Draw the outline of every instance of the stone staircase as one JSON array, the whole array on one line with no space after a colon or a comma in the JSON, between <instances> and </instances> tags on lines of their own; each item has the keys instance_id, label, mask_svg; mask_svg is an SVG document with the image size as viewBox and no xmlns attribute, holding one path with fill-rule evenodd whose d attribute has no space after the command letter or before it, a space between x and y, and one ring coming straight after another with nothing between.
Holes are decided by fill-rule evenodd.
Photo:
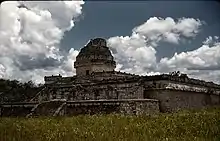
<instances>
[{"instance_id":1,"label":"stone staircase","mask_svg":"<svg viewBox=\"0 0 220 141\"><path fill-rule=\"evenodd\" d=\"M44 102L37 104L26 117L30 117L47 116L57 116L64 115L64 109L66 104L66 100L58 99L60 100L56 100Z\"/></svg>"},{"instance_id":2,"label":"stone staircase","mask_svg":"<svg viewBox=\"0 0 220 141\"><path fill-rule=\"evenodd\" d=\"M43 88L35 95L36 96L32 98L29 102L36 101L41 101L39 98L40 95L44 94L44 93L46 89L46 87Z\"/></svg>"}]
</instances>

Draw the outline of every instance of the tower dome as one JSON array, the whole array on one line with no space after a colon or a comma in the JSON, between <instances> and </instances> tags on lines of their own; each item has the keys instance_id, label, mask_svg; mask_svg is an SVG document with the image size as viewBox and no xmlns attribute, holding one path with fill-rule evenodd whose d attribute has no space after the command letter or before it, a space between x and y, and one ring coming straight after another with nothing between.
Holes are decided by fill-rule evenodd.
<instances>
[{"instance_id":1,"label":"tower dome","mask_svg":"<svg viewBox=\"0 0 220 141\"><path fill-rule=\"evenodd\" d=\"M74 67L76 70L76 75L88 75L94 72L112 71L115 69L116 65L116 64L112 55L108 47L107 46L106 40L102 38L94 38L96 39L91 39L80 51L77 57L76 56L76 60L74 63Z\"/></svg>"}]
</instances>

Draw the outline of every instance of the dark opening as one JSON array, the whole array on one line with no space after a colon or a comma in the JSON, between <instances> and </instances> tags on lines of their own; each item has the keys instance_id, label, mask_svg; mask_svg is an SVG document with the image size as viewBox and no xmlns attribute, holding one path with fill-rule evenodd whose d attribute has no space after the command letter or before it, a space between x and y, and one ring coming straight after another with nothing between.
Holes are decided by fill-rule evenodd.
<instances>
[{"instance_id":1,"label":"dark opening","mask_svg":"<svg viewBox=\"0 0 220 141\"><path fill-rule=\"evenodd\" d=\"M161 101L159 101L159 111L163 113L167 112L166 111L166 109L162 107L164 106L162 105Z\"/></svg>"},{"instance_id":2,"label":"dark opening","mask_svg":"<svg viewBox=\"0 0 220 141\"><path fill-rule=\"evenodd\" d=\"M205 95L204 100L205 103L203 104L207 105L211 105L212 103L211 99L211 95L209 93Z\"/></svg>"},{"instance_id":3,"label":"dark opening","mask_svg":"<svg viewBox=\"0 0 220 141\"><path fill-rule=\"evenodd\" d=\"M119 93L120 92L116 91L116 99L119 99Z\"/></svg>"},{"instance_id":4,"label":"dark opening","mask_svg":"<svg viewBox=\"0 0 220 141\"><path fill-rule=\"evenodd\" d=\"M100 97L99 93L99 90L95 89L97 90L94 90L94 98L96 101L99 95Z\"/></svg>"},{"instance_id":5,"label":"dark opening","mask_svg":"<svg viewBox=\"0 0 220 141\"><path fill-rule=\"evenodd\" d=\"M144 93L144 99L151 99L151 97L150 92L149 92L145 90Z\"/></svg>"},{"instance_id":6,"label":"dark opening","mask_svg":"<svg viewBox=\"0 0 220 141\"><path fill-rule=\"evenodd\" d=\"M89 70L86 70L86 75L89 75Z\"/></svg>"}]
</instances>

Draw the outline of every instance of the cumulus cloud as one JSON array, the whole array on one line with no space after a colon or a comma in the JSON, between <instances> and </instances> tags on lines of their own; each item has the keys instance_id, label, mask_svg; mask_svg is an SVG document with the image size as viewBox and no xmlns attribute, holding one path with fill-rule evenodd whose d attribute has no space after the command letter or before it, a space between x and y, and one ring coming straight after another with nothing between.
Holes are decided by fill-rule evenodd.
<instances>
[{"instance_id":1,"label":"cumulus cloud","mask_svg":"<svg viewBox=\"0 0 220 141\"><path fill-rule=\"evenodd\" d=\"M5 68L1 63L0 66L0 78L4 78L3 77L5 73Z\"/></svg>"},{"instance_id":2,"label":"cumulus cloud","mask_svg":"<svg viewBox=\"0 0 220 141\"><path fill-rule=\"evenodd\" d=\"M211 43L212 43L213 39L212 36L208 36L210 37L207 37L205 41L203 41L203 44L207 44L207 45Z\"/></svg>"},{"instance_id":3,"label":"cumulus cloud","mask_svg":"<svg viewBox=\"0 0 220 141\"><path fill-rule=\"evenodd\" d=\"M77 21L82 12L82 6L85 2L81 1L33 2L22 2L20 1L8 2L1 3L0 14L0 51L0 78L19 79L17 80L26 81L33 80L38 83L43 82L43 77L46 75L52 75L60 74L64 76L69 76L74 74L73 64L79 51L74 49L70 49L67 55L60 52L60 42L63 37L64 33L74 27L75 21ZM219 44L217 36L207 38L201 47L193 51L179 53L170 58L162 58L158 64L156 56L156 48L159 42L163 41L175 44L179 44L181 40L185 38L187 39L194 38L198 33L203 22L198 19L188 18L174 19L170 17L164 19L156 17L152 17L142 24L134 28L130 36L116 36L108 39L108 44L116 60L117 64L116 70L117 70L144 75L153 75L178 69L184 72L190 73L191 76L199 77L207 79L207 75L212 77L219 78L220 70L219 72L220 60L219 55L220 53ZM212 74L208 69L209 69L214 70Z\"/></svg>"},{"instance_id":4,"label":"cumulus cloud","mask_svg":"<svg viewBox=\"0 0 220 141\"><path fill-rule=\"evenodd\" d=\"M141 74L143 75L148 74L154 74L155 70L158 74L157 70L158 64L157 66L156 52L155 48L158 44L158 42L162 41L166 41L172 43L178 44L181 38L179 37L186 38L192 38L196 36L202 23L199 19L186 18L182 18L178 20L175 20L169 17L165 19L154 17L149 19L144 23L134 28L132 32L131 36L124 36L126 37L120 36L112 37L108 39L108 43L118 64L116 69L127 72Z\"/></svg>"},{"instance_id":5,"label":"cumulus cloud","mask_svg":"<svg viewBox=\"0 0 220 141\"><path fill-rule=\"evenodd\" d=\"M152 17L143 24L134 28L133 31L135 33L145 36L147 39L147 41L156 42L163 40L172 43L178 43L180 40L180 35L183 39L185 37L189 38L190 37L194 37L199 31L199 27L203 24L201 23L203 22L198 19L188 18L184 18L178 19L176 22L173 18L169 17L168 17L164 19L162 18Z\"/></svg>"},{"instance_id":6,"label":"cumulus cloud","mask_svg":"<svg viewBox=\"0 0 220 141\"><path fill-rule=\"evenodd\" d=\"M113 37L108 39L109 44L108 42L110 48L112 48L114 57L115 57L118 64L117 69L119 69L123 71L135 73L140 74L145 70L145 71L149 69L153 69L156 63L156 55L155 57L156 52L154 48L151 46L147 46L144 39L140 36L138 35L134 35L130 37Z\"/></svg>"},{"instance_id":7,"label":"cumulus cloud","mask_svg":"<svg viewBox=\"0 0 220 141\"><path fill-rule=\"evenodd\" d=\"M178 53L180 54L175 53L173 57L169 58L166 57L161 59L158 65L158 69L161 71L167 71L180 70L189 74L193 77L196 77L201 79L212 80L216 82L220 82L219 78L220 70L220 43L217 36L213 37L209 36L210 37L207 37L202 46L197 49L192 51L184 52Z\"/></svg>"},{"instance_id":8,"label":"cumulus cloud","mask_svg":"<svg viewBox=\"0 0 220 141\"><path fill-rule=\"evenodd\" d=\"M12 79L20 79L25 81L30 79L35 80L43 80L43 76L47 74L55 74L59 73L65 74L69 73L70 69L65 70L65 63L61 65L63 61L67 62L70 60L64 60L73 58L64 57L59 50L59 45L62 38L63 38L64 32L70 30L74 25L74 23L77 19L82 13L82 5L85 3L82 1L61 1L53 2L49 1L45 2L31 1L27 2L17 1L8 1L1 3L0 14L0 41L1 39L0 48L0 77ZM73 52L69 52L71 53L67 56L71 56Z\"/></svg>"},{"instance_id":9,"label":"cumulus cloud","mask_svg":"<svg viewBox=\"0 0 220 141\"><path fill-rule=\"evenodd\" d=\"M217 36L211 37L213 36L209 36L209 38L208 36L204 42L203 40L203 44L208 45L212 45L220 43L219 42L219 37Z\"/></svg>"},{"instance_id":10,"label":"cumulus cloud","mask_svg":"<svg viewBox=\"0 0 220 141\"><path fill-rule=\"evenodd\" d=\"M213 39L212 37L208 37L204 42L204 43L202 46L195 50L186 52L182 52L178 54L176 52L172 58L168 58L166 57L161 59L160 62L160 66L168 66L171 68L173 65L174 67L175 68L187 68L193 70L205 69L209 69L211 70L214 68L218 68L216 67L220 66L220 55L219 57L220 51L220 42L211 40Z\"/></svg>"},{"instance_id":11,"label":"cumulus cloud","mask_svg":"<svg viewBox=\"0 0 220 141\"><path fill-rule=\"evenodd\" d=\"M159 42L162 41L177 44L183 39L187 39L194 38L198 34L200 30L200 26L204 23L198 19L188 18L183 18L176 20L169 17L164 19L160 18L153 17L151 18L141 25L138 26L133 29L131 36L120 36L112 37L108 39L108 43L112 50L118 64L116 68L117 70L144 75L153 75L157 74L166 73L178 70L184 73L187 73L190 77L207 80L208 81L213 81L220 84L220 43L218 35L213 37L211 36L207 37L203 43L203 45L192 51L188 51L179 53L175 53L171 58L166 57L162 58L158 63L156 57L156 52L155 47L157 47Z\"/></svg>"},{"instance_id":12,"label":"cumulus cloud","mask_svg":"<svg viewBox=\"0 0 220 141\"><path fill-rule=\"evenodd\" d=\"M70 75L73 73L75 73L75 69L73 69L74 67L73 66L73 62L76 61L76 56L78 55L79 51L74 49L75 48L71 48L69 51L69 53L66 60L63 62L63 69L70 73L72 73Z\"/></svg>"}]
</instances>

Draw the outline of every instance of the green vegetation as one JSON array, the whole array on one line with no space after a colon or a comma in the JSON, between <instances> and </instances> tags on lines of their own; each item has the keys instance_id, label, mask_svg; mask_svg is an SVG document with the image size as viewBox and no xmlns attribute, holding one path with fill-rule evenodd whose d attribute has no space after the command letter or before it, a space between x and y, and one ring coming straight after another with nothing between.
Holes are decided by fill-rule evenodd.
<instances>
[{"instance_id":1,"label":"green vegetation","mask_svg":"<svg viewBox=\"0 0 220 141\"><path fill-rule=\"evenodd\" d=\"M211 109L206 109L198 111L183 111L178 113L172 114L164 114L152 116L133 116L111 115L103 115L68 117L61 117L53 118L45 117L24 119L26 118L0 118L0 141L70 141L74 140L103 141L118 141L116 140L137 141L141 140L144 141L215 141L220 141L220 108L213 108Z\"/></svg>"},{"instance_id":2,"label":"green vegetation","mask_svg":"<svg viewBox=\"0 0 220 141\"><path fill-rule=\"evenodd\" d=\"M31 81L25 82L27 83L22 83L16 80L8 80L0 79L0 103L4 101L5 102L20 102L24 101L29 100L35 96L37 92L41 90L42 89L42 85L41 84L37 86Z\"/></svg>"}]
</instances>

